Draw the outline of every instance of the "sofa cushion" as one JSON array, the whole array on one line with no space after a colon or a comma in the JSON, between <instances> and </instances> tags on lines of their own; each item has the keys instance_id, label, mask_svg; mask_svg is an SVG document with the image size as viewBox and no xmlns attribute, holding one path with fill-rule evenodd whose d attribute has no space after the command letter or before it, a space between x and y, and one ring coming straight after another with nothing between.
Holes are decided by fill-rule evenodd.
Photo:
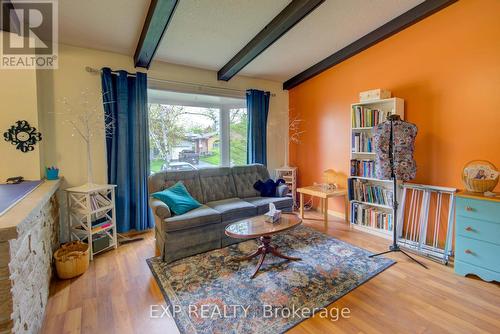
<instances>
[{"instance_id":1,"label":"sofa cushion","mask_svg":"<svg viewBox=\"0 0 500 334\"><path fill-rule=\"evenodd\" d=\"M260 192L253 187L255 183L259 180L264 181L270 179L269 173L266 167L260 164L251 164L253 165L237 166L232 167L232 172L236 189L237 196L240 198L253 197L260 196Z\"/></svg>"},{"instance_id":2,"label":"sofa cushion","mask_svg":"<svg viewBox=\"0 0 500 334\"><path fill-rule=\"evenodd\" d=\"M233 178L230 167L220 167L218 168L210 168L200 169L199 171L201 186L204 198L205 198L205 203L231 198L237 197Z\"/></svg>"},{"instance_id":3,"label":"sofa cushion","mask_svg":"<svg viewBox=\"0 0 500 334\"><path fill-rule=\"evenodd\" d=\"M173 216L164 220L163 223L164 227L164 231L168 232L182 230L206 225L220 223L221 221L221 214L213 209L205 205L199 207L184 214L180 215Z\"/></svg>"},{"instance_id":4,"label":"sofa cushion","mask_svg":"<svg viewBox=\"0 0 500 334\"><path fill-rule=\"evenodd\" d=\"M161 191L174 185L181 180L191 196L199 202L202 203L206 203L203 195L198 170L193 171L162 171L154 174L149 177L148 185L149 189L149 193Z\"/></svg>"},{"instance_id":5,"label":"sofa cushion","mask_svg":"<svg viewBox=\"0 0 500 334\"><path fill-rule=\"evenodd\" d=\"M252 197L250 198L244 198L243 200L257 207L257 214L263 214L269 211L269 204L272 203L276 206L276 208L280 210L286 208L291 208L293 204L293 201L291 197Z\"/></svg>"},{"instance_id":6,"label":"sofa cushion","mask_svg":"<svg viewBox=\"0 0 500 334\"><path fill-rule=\"evenodd\" d=\"M228 221L246 218L257 215L257 207L250 203L242 200L238 198L232 198L216 201L208 202L207 205L215 210L220 213L222 217L222 221Z\"/></svg>"}]
</instances>

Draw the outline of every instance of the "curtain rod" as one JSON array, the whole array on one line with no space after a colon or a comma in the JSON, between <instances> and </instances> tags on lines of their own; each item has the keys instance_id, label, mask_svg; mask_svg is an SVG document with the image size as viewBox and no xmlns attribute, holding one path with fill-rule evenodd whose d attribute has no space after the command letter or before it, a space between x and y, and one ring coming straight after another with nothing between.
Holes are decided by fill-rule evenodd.
<instances>
[{"instance_id":1,"label":"curtain rod","mask_svg":"<svg viewBox=\"0 0 500 334\"><path fill-rule=\"evenodd\" d=\"M241 90L230 88L220 87L201 84L197 84L185 82L171 80L161 79L152 78L148 77L148 81L164 82L168 83L179 84L196 87L204 87L206 88L222 90L239 92L242 93L246 93L246 91L245 90ZM99 74L103 71L87 66L86 65L85 70L88 72L92 74ZM134 74L130 74L130 73L126 76L135 77L137 76ZM112 74L118 74L118 72L116 71L111 71ZM271 96L275 97L277 95L274 93L270 93Z\"/></svg>"}]
</instances>

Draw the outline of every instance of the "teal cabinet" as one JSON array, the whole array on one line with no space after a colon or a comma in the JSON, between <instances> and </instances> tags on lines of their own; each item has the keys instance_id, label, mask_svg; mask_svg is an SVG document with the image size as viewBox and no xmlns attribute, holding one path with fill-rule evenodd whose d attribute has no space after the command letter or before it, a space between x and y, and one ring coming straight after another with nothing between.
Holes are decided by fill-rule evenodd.
<instances>
[{"instance_id":1,"label":"teal cabinet","mask_svg":"<svg viewBox=\"0 0 500 334\"><path fill-rule=\"evenodd\" d=\"M460 275L474 274L486 281L500 281L500 199L498 200L468 193L457 194L456 211L455 248L455 272Z\"/></svg>"}]
</instances>

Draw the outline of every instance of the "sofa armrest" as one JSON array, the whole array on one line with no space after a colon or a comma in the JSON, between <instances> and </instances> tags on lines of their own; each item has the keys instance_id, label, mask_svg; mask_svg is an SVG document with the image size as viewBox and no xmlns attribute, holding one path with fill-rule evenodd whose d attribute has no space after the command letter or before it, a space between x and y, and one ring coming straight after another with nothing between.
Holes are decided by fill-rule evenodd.
<instances>
[{"instance_id":1,"label":"sofa armrest","mask_svg":"<svg viewBox=\"0 0 500 334\"><path fill-rule=\"evenodd\" d=\"M280 184L276 189L276 196L279 197L285 197L289 192L289 187L285 184Z\"/></svg>"},{"instance_id":2,"label":"sofa armrest","mask_svg":"<svg viewBox=\"0 0 500 334\"><path fill-rule=\"evenodd\" d=\"M154 214L160 218L162 220L163 220L172 216L171 212L167 204L157 199L150 197L149 202L151 208Z\"/></svg>"}]
</instances>

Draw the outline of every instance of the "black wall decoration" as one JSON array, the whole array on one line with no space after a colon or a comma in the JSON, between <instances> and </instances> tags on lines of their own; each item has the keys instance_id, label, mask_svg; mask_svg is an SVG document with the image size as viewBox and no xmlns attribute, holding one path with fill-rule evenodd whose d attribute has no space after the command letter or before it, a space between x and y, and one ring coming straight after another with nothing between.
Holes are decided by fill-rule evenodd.
<instances>
[{"instance_id":1,"label":"black wall decoration","mask_svg":"<svg viewBox=\"0 0 500 334\"><path fill-rule=\"evenodd\" d=\"M20 150L24 153L34 150L34 146L37 142L42 140L42 136L40 132L37 132L37 129L35 127L31 127L26 120L21 120L16 122L16 124L11 126L10 129L3 134L6 141L10 141L12 145L16 145L16 149Z\"/></svg>"}]
</instances>

